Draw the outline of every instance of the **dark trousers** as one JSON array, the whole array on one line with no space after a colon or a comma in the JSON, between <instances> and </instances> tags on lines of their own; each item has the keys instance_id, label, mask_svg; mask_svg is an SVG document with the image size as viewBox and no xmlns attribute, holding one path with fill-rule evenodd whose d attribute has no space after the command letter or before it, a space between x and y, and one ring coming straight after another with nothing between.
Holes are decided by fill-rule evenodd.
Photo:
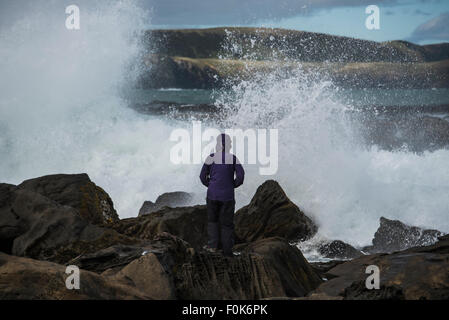
<instances>
[{"instance_id":1,"label":"dark trousers","mask_svg":"<svg viewBox=\"0 0 449 320\"><path fill-rule=\"evenodd\" d=\"M233 222L235 206L235 201L220 201L207 199L208 225L208 245L213 248L217 248L222 247L224 255L232 255L232 248L234 244L234 222Z\"/></svg>"}]
</instances>

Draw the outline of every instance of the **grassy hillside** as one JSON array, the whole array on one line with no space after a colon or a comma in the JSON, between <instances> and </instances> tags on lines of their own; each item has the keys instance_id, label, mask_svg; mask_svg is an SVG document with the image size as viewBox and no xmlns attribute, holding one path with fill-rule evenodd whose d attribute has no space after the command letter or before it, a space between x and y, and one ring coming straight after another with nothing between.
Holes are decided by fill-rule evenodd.
<instances>
[{"instance_id":1,"label":"grassy hillside","mask_svg":"<svg viewBox=\"0 0 449 320\"><path fill-rule=\"evenodd\" d=\"M449 59L440 61L415 63L367 62L338 63L334 62L327 63L313 62L240 60L236 59L196 59L185 57L172 57L153 55L147 60L148 69L147 78L143 81L142 86L154 88L167 87L192 88L212 88L226 84L231 84L236 80L248 80L256 74L277 72L286 76L299 68L302 72L329 79L339 86L360 88L367 87L406 88L449 88Z\"/></svg>"},{"instance_id":2,"label":"grassy hillside","mask_svg":"<svg viewBox=\"0 0 449 320\"><path fill-rule=\"evenodd\" d=\"M377 42L310 32L280 29L254 28L213 28L209 29L151 30L146 32L145 39L148 50L145 61L148 68L141 80L141 86L151 88L171 87L190 88L212 88L231 83L236 79L248 79L255 73L270 73L276 71L286 75L300 67L305 72L309 72L332 80L340 86L355 87L375 87L410 88L449 87L449 43L422 46L403 41Z\"/></svg>"},{"instance_id":3,"label":"grassy hillside","mask_svg":"<svg viewBox=\"0 0 449 320\"><path fill-rule=\"evenodd\" d=\"M145 37L149 51L156 54L194 58L215 58L224 57L230 59L272 60L287 60L311 62L426 62L449 59L449 43L421 46L403 41L377 42L310 32L280 29L231 27L225 28L195 29L161 30L147 30Z\"/></svg>"}]
</instances>

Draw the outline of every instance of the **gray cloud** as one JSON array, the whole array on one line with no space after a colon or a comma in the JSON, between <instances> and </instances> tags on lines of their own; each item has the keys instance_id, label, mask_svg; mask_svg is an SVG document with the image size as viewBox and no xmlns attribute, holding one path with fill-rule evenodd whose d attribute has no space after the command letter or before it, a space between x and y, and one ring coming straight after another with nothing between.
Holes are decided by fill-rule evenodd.
<instances>
[{"instance_id":1,"label":"gray cloud","mask_svg":"<svg viewBox=\"0 0 449 320\"><path fill-rule=\"evenodd\" d=\"M436 40L449 41L449 12L445 12L434 18L422 24L415 29L411 36L409 40L419 42L425 40Z\"/></svg>"},{"instance_id":2,"label":"gray cloud","mask_svg":"<svg viewBox=\"0 0 449 320\"><path fill-rule=\"evenodd\" d=\"M181 1L177 0L150 0L145 2L146 5L153 8L153 17L152 21L154 24L173 25L194 25L245 24L253 23L259 21L269 19L275 20L292 16L312 14L318 10L349 6L365 6L373 4L373 0L261 0L185 0ZM394 5L399 2L396 0L377 0L375 5Z\"/></svg>"}]
</instances>

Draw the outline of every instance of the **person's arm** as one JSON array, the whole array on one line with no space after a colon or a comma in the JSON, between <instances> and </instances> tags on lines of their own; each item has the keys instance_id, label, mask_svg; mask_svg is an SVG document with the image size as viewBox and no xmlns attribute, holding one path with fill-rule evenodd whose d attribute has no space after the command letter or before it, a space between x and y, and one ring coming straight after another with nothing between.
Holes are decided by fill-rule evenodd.
<instances>
[{"instance_id":1,"label":"person's arm","mask_svg":"<svg viewBox=\"0 0 449 320\"><path fill-rule=\"evenodd\" d=\"M236 156L234 159L235 163L234 167L235 169L236 178L234 180L234 187L236 188L243 184L244 180L245 173L243 167L240 163Z\"/></svg>"},{"instance_id":2,"label":"person's arm","mask_svg":"<svg viewBox=\"0 0 449 320\"><path fill-rule=\"evenodd\" d=\"M200 174L200 179L203 185L207 187L208 187L210 179L210 169L211 165L209 159L209 157L203 165Z\"/></svg>"}]
</instances>

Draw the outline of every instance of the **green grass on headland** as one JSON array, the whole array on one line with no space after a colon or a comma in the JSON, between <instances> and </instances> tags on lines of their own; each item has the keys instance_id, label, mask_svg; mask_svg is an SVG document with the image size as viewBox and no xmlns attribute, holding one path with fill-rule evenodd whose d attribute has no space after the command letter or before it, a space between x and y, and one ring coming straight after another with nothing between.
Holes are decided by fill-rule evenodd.
<instances>
[{"instance_id":1,"label":"green grass on headland","mask_svg":"<svg viewBox=\"0 0 449 320\"><path fill-rule=\"evenodd\" d=\"M371 88L375 87L398 88L449 88L449 59L441 61L417 63L365 62L342 63L336 62L326 62L267 61L228 59L196 59L185 57L166 57L154 56L150 63L151 67L151 79L147 82L150 87L211 88L231 83L235 80L249 80L255 75L278 73L285 76L298 71L322 78L326 78L343 87Z\"/></svg>"}]
</instances>

